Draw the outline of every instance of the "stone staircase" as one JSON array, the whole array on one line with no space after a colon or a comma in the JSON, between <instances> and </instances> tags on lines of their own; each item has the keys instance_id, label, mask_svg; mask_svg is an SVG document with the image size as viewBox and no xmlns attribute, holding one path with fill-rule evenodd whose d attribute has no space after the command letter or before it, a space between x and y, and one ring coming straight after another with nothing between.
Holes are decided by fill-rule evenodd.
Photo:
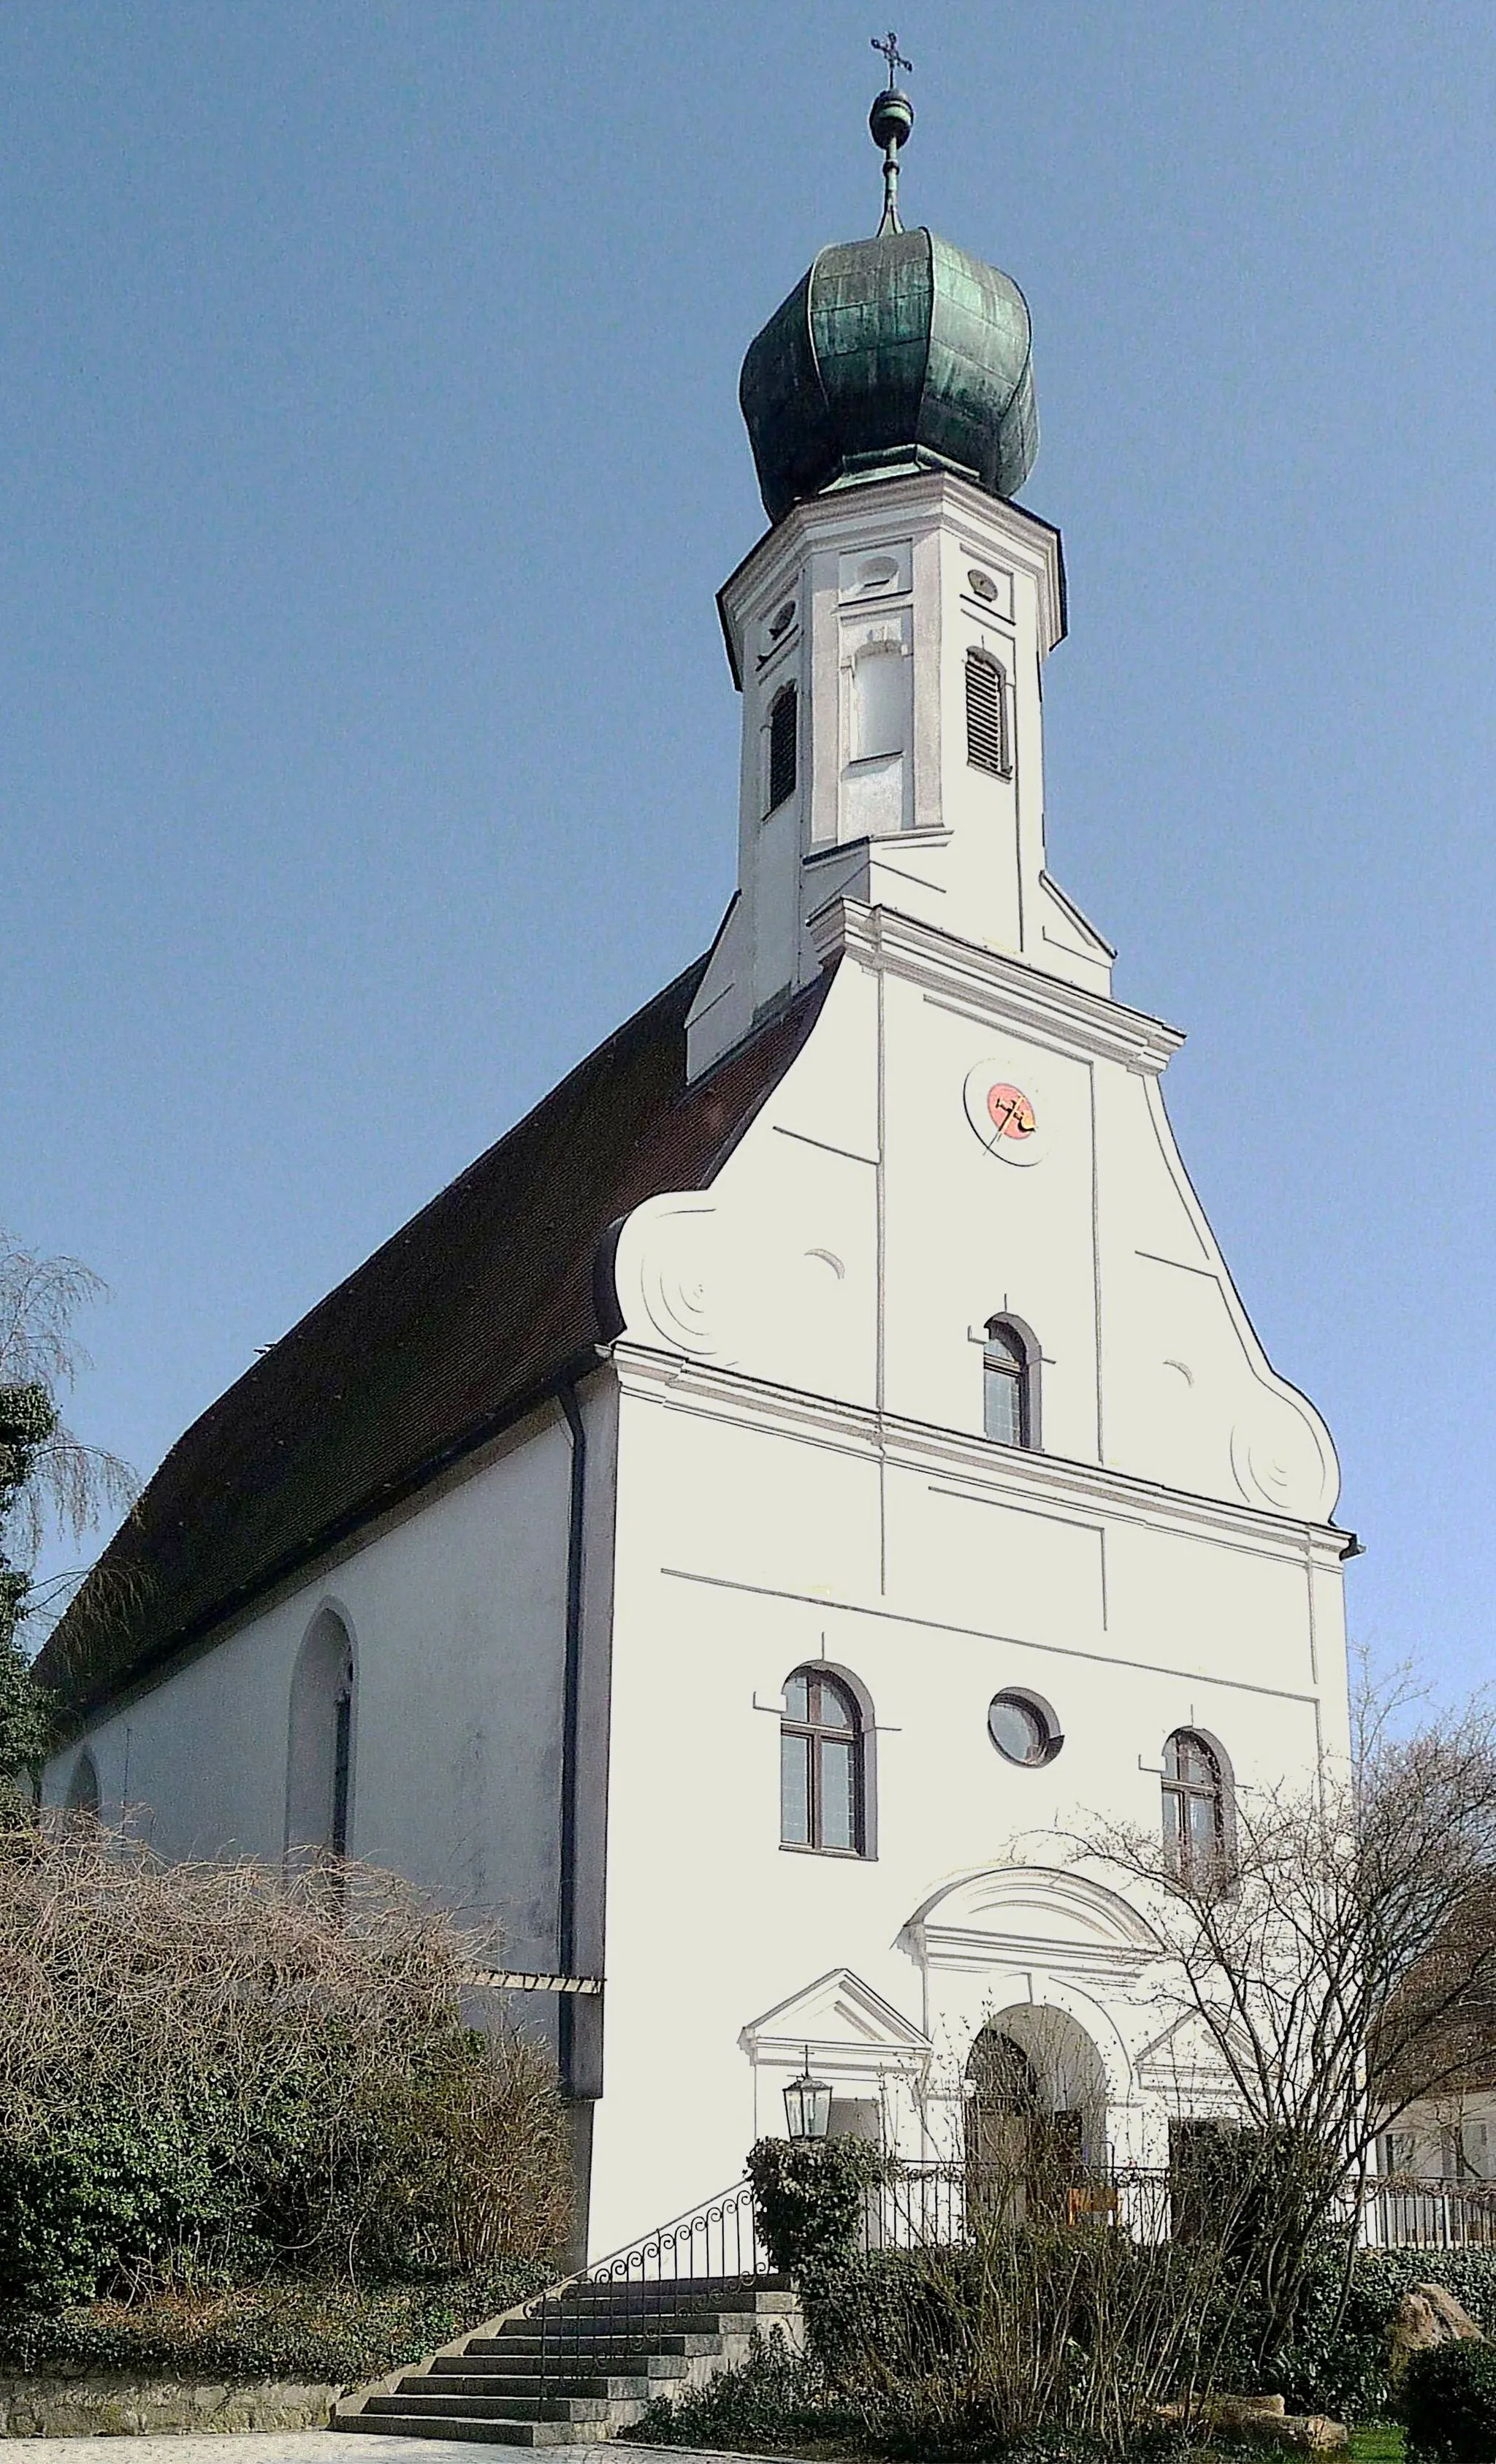
<instances>
[{"instance_id":1,"label":"stone staircase","mask_svg":"<svg viewBox=\"0 0 1496 2464\"><path fill-rule=\"evenodd\" d=\"M594 2443L639 2418L651 2399L675 2396L747 2360L755 2336L777 2326L797 2350L803 2333L798 2299L782 2277L759 2273L737 2277L700 2276L648 2281L583 2277L469 2334L423 2363L339 2403L330 2427L340 2431L491 2442L526 2447Z\"/></svg>"}]
</instances>

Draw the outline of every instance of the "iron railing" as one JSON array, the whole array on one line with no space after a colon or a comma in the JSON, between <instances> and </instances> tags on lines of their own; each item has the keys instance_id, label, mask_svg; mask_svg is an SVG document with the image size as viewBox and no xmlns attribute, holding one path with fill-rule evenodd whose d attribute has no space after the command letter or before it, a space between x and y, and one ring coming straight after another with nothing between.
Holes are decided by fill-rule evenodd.
<instances>
[{"instance_id":1,"label":"iron railing","mask_svg":"<svg viewBox=\"0 0 1496 2464\"><path fill-rule=\"evenodd\" d=\"M1370 2247L1439 2249L1496 2247L1496 2183L1442 2179L1425 2180L1394 2176L1368 2182L1362 2194L1362 2238Z\"/></svg>"},{"instance_id":2,"label":"iron railing","mask_svg":"<svg viewBox=\"0 0 1496 2464\"><path fill-rule=\"evenodd\" d=\"M1069 2225L1096 2219L1113 2224L1140 2242L1160 2242L1183 2230L1199 2229L1199 2191L1186 2169L1079 2166L1057 2181L1030 2187L1020 2175L940 2162L902 2162L888 2182L866 2194L862 2240L866 2251L954 2246L963 2242L980 2222L1042 2214ZM1348 2196L1346 2214L1358 2208L1358 2236L1366 2247L1443 2249L1496 2246L1496 2183L1377 2177Z\"/></svg>"},{"instance_id":3,"label":"iron railing","mask_svg":"<svg viewBox=\"0 0 1496 2464\"><path fill-rule=\"evenodd\" d=\"M754 2284L769 2273L769 2259L758 2231L751 2184L745 2179L538 2296L526 2314L537 2336L539 2394L543 2399L567 2381L640 2375L649 2330L668 2329L675 2319L688 2320L693 2307L721 2309L726 2293Z\"/></svg>"}]
</instances>

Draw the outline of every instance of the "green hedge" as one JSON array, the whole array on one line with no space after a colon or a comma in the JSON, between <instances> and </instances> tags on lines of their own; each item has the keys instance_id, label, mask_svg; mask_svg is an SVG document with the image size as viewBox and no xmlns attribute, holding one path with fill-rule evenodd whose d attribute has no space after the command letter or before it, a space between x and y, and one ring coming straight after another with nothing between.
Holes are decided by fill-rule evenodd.
<instances>
[{"instance_id":1,"label":"green hedge","mask_svg":"<svg viewBox=\"0 0 1496 2464\"><path fill-rule=\"evenodd\" d=\"M1419 2464L1485 2464L1496 2454L1496 2348L1485 2343L1464 2341L1417 2353L1410 2360L1398 2396L1398 2411L1407 2430L1407 2454Z\"/></svg>"},{"instance_id":2,"label":"green hedge","mask_svg":"<svg viewBox=\"0 0 1496 2464\"><path fill-rule=\"evenodd\" d=\"M1392 2409L1394 2393L1389 2374L1388 2333L1391 2319L1402 2297L1422 2282L1436 2282L1450 2291L1486 2335L1496 2337L1496 2251L1407 2251L1361 2252L1354 2260L1349 2298L1340 2313L1342 2276L1339 2259L1329 2255L1316 2261L1308 2279L1291 2343L1273 2359L1263 2391L1283 2393L1289 2410L1325 2412L1347 2421L1385 2418Z\"/></svg>"},{"instance_id":3,"label":"green hedge","mask_svg":"<svg viewBox=\"0 0 1496 2464\"><path fill-rule=\"evenodd\" d=\"M766 2339L757 2339L749 2362L675 2399L656 2398L638 2421L616 2433L622 2441L746 2453L783 2451L785 2447L856 2442L862 2425L856 2415L832 2394L821 2367L790 2351L781 2330L771 2329Z\"/></svg>"},{"instance_id":4,"label":"green hedge","mask_svg":"<svg viewBox=\"0 0 1496 2464\"><path fill-rule=\"evenodd\" d=\"M804 2269L851 2259L863 2233L867 2191L889 2178L890 2162L874 2143L849 2136L817 2141L765 2137L755 2144L746 2159L759 2232L775 2269L799 2275Z\"/></svg>"},{"instance_id":5,"label":"green hedge","mask_svg":"<svg viewBox=\"0 0 1496 2464\"><path fill-rule=\"evenodd\" d=\"M410 2363L521 2301L546 2280L547 2270L532 2262L516 2262L469 2273L363 2290L349 2281L281 2278L210 2294L163 2296L139 2306L109 2302L71 2306L47 2317L15 2308L0 2309L0 2375L107 2374L212 2382L275 2379L350 2386Z\"/></svg>"}]
</instances>

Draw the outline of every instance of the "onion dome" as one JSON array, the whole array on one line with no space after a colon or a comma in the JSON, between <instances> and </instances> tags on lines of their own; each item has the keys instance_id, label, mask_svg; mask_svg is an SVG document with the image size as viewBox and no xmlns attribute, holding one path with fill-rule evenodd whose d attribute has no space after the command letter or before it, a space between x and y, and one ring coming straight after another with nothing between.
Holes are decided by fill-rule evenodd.
<instances>
[{"instance_id":1,"label":"onion dome","mask_svg":"<svg viewBox=\"0 0 1496 2464\"><path fill-rule=\"evenodd\" d=\"M896 210L897 156L913 120L908 99L891 87L875 100L869 124L885 153L885 213L877 236L825 249L748 348L738 391L766 513L777 522L798 499L913 467L951 470L1000 498L1014 495L1032 468L1038 447L1029 316L1023 297L1011 278L926 230L903 231Z\"/></svg>"}]
</instances>

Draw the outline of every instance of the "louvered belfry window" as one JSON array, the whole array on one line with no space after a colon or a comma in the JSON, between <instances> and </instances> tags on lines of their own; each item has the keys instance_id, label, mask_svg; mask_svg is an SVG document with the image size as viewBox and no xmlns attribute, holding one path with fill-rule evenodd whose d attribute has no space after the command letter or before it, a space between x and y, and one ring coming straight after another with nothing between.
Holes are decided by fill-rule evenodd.
<instances>
[{"instance_id":1,"label":"louvered belfry window","mask_svg":"<svg viewBox=\"0 0 1496 2464\"><path fill-rule=\"evenodd\" d=\"M965 668L967 762L1001 778L1010 776L1005 680L1000 664L986 652L973 649L967 652Z\"/></svg>"},{"instance_id":2,"label":"louvered belfry window","mask_svg":"<svg viewBox=\"0 0 1496 2464\"><path fill-rule=\"evenodd\" d=\"M796 688L791 683L779 693L771 707L769 726L769 770L766 812L773 812L794 792L797 781L798 696Z\"/></svg>"}]
</instances>

